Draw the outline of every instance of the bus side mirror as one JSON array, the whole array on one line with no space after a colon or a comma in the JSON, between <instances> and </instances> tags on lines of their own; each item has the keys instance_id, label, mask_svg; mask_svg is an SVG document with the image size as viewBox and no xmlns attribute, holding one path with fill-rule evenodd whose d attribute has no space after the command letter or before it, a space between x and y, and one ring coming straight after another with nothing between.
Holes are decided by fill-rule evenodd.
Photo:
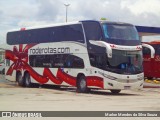
<instances>
[{"instance_id":1,"label":"bus side mirror","mask_svg":"<svg viewBox=\"0 0 160 120\"><path fill-rule=\"evenodd\" d=\"M90 43L94 45L100 46L101 47L105 47L106 49L106 51L108 58L112 58L112 49L110 45L110 44L107 43L103 41L101 41L89 40Z\"/></svg>"},{"instance_id":2,"label":"bus side mirror","mask_svg":"<svg viewBox=\"0 0 160 120\"><path fill-rule=\"evenodd\" d=\"M155 50L152 46L148 44L142 43L142 46L150 49L151 51L151 58L154 58L155 54Z\"/></svg>"}]
</instances>

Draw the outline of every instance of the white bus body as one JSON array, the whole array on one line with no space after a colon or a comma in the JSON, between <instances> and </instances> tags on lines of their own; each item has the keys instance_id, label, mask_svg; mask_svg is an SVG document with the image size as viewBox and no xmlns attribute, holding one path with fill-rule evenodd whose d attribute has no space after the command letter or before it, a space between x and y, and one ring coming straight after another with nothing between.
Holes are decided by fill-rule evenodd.
<instances>
[{"instance_id":1,"label":"white bus body","mask_svg":"<svg viewBox=\"0 0 160 120\"><path fill-rule=\"evenodd\" d=\"M68 23L64 25L56 25L48 26L41 28L25 28L25 30L16 31L12 31L7 33L7 43L11 46L11 50L6 50L6 79L13 81L17 81L19 85L29 87L31 86L31 83L48 84L60 85L75 86L79 92L86 92L88 88L96 88L107 89L114 93L118 93L124 89L141 89L143 85L144 78L142 64L142 48L140 40L137 37L138 34L133 25L121 23L96 21L81 21L74 23ZM111 28L123 30L126 32L125 29L129 28L129 29L133 35L134 32L135 36L130 36L133 38L125 38L124 35L119 38L110 37L113 32L114 31L110 32Z\"/></svg>"}]
</instances>

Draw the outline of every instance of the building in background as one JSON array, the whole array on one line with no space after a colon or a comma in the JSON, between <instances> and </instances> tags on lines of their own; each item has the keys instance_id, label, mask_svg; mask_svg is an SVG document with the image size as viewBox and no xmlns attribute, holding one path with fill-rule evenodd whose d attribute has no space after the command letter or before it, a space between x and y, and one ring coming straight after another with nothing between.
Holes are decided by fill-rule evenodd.
<instances>
[{"instance_id":1,"label":"building in background","mask_svg":"<svg viewBox=\"0 0 160 120\"><path fill-rule=\"evenodd\" d=\"M0 49L0 62L3 62L5 58L5 49L1 48Z\"/></svg>"},{"instance_id":2,"label":"building in background","mask_svg":"<svg viewBox=\"0 0 160 120\"><path fill-rule=\"evenodd\" d=\"M5 51L7 47L8 49L8 45L6 44L0 44L0 62L3 62L5 58Z\"/></svg>"}]
</instances>

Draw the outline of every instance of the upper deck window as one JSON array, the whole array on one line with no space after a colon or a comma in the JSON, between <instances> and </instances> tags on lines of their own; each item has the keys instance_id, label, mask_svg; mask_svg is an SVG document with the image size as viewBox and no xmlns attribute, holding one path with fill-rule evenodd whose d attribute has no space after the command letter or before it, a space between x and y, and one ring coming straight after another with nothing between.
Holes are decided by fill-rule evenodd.
<instances>
[{"instance_id":1,"label":"upper deck window","mask_svg":"<svg viewBox=\"0 0 160 120\"><path fill-rule=\"evenodd\" d=\"M102 37L102 30L100 25L99 22L93 22L95 21L91 22L83 22L84 29L85 31L86 39L89 40L100 40Z\"/></svg>"},{"instance_id":2,"label":"upper deck window","mask_svg":"<svg viewBox=\"0 0 160 120\"><path fill-rule=\"evenodd\" d=\"M84 40L84 36L81 24L75 24L71 25L57 26L45 28L33 29L21 31L17 31L9 32L7 34L7 43L11 45L22 44L42 43L53 42L70 41L78 42L82 43L86 42Z\"/></svg>"}]
</instances>

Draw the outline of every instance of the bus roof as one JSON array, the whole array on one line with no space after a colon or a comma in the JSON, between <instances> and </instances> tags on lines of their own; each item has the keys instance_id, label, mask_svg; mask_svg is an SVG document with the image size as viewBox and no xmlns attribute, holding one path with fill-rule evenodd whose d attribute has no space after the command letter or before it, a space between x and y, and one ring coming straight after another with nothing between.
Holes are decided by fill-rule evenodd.
<instances>
[{"instance_id":1,"label":"bus roof","mask_svg":"<svg viewBox=\"0 0 160 120\"><path fill-rule=\"evenodd\" d=\"M7 31L10 32L24 30L28 30L42 28L51 27L58 26L67 25L76 24L80 24L80 22L97 22L111 24L120 24L124 25L122 24L127 25L132 25L132 24L120 22L109 21L105 20L98 20L100 21L96 20L84 20L80 21L77 21L64 23L60 23L52 24L42 25L30 27L23 27L19 29L14 29Z\"/></svg>"},{"instance_id":2,"label":"bus roof","mask_svg":"<svg viewBox=\"0 0 160 120\"><path fill-rule=\"evenodd\" d=\"M140 37L145 36L151 36L156 35L160 35L160 27L156 27L142 26L136 26L137 29Z\"/></svg>"},{"instance_id":3,"label":"bus roof","mask_svg":"<svg viewBox=\"0 0 160 120\"><path fill-rule=\"evenodd\" d=\"M98 20L100 21L94 20L83 20L79 22L97 22L111 24L120 24L124 25L122 24L127 25L132 25L132 24L121 22L112 21L104 20Z\"/></svg>"},{"instance_id":4,"label":"bus roof","mask_svg":"<svg viewBox=\"0 0 160 120\"><path fill-rule=\"evenodd\" d=\"M23 30L28 30L42 28L51 27L58 26L67 25L76 24L80 24L80 22L78 21L74 21L74 22L60 23L52 24L42 25L30 27L23 27L19 29L14 29L7 31L10 32L15 31L19 31L25 29Z\"/></svg>"}]
</instances>

